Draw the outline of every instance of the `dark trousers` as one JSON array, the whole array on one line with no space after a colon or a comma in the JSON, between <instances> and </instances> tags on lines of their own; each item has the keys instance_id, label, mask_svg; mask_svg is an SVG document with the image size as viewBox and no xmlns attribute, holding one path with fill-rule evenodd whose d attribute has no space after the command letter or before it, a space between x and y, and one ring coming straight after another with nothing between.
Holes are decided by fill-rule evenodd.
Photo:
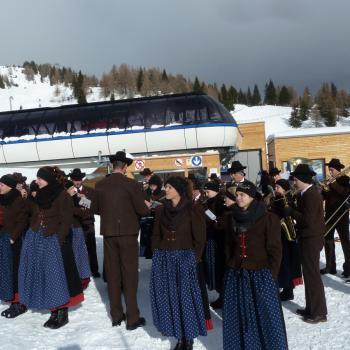
<instances>
[{"instance_id":1,"label":"dark trousers","mask_svg":"<svg viewBox=\"0 0 350 350\"><path fill-rule=\"evenodd\" d=\"M104 237L104 262L110 305L110 313L113 320L118 320L122 318L123 312L122 300L121 296L123 291L126 308L127 323L132 324L139 320L139 311L137 301L138 275L138 246L137 235L133 236Z\"/></svg>"},{"instance_id":2,"label":"dark trousers","mask_svg":"<svg viewBox=\"0 0 350 350\"><path fill-rule=\"evenodd\" d=\"M306 309L312 317L318 316L325 316L327 313L327 309L324 288L319 269L320 251L323 249L323 238L315 237L317 238L303 238L299 240L300 253L301 257L302 267L304 277L305 291Z\"/></svg>"},{"instance_id":3,"label":"dark trousers","mask_svg":"<svg viewBox=\"0 0 350 350\"><path fill-rule=\"evenodd\" d=\"M340 240L344 256L343 270L346 275L350 275L350 250L349 227L349 216L347 212L339 221L335 226L327 235L325 238L325 246L326 266L327 270L331 271L332 270L336 270L336 264L335 247L334 236L335 230L337 230ZM328 226L332 225L331 221Z\"/></svg>"},{"instance_id":4,"label":"dark trousers","mask_svg":"<svg viewBox=\"0 0 350 350\"><path fill-rule=\"evenodd\" d=\"M88 254L91 273L94 274L98 273L99 267L98 268L98 263L96 245L95 231L94 227L94 223L91 223L91 224L84 226L83 227Z\"/></svg>"}]
</instances>

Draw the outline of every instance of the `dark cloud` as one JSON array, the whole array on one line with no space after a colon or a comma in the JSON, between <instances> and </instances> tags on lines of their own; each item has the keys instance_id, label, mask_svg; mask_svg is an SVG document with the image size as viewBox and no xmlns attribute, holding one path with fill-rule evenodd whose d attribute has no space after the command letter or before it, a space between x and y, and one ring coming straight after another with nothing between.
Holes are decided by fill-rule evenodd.
<instances>
[{"instance_id":1,"label":"dark cloud","mask_svg":"<svg viewBox=\"0 0 350 350\"><path fill-rule=\"evenodd\" d=\"M348 67L350 60L350 49L348 42L350 4L348 0L317 0L214 0L176 0L130 0L126 1L106 0L81 0L53 2L38 0L31 2L14 0L1 5L2 19L0 23L0 37L2 45L1 64L20 63L27 59L33 59L38 62L58 63L99 75L104 71L108 71L113 64L128 63L134 65L163 67L174 73L181 73L191 77L197 76L209 82L227 83L244 88L257 82L262 87L270 78L279 84L290 84L301 88L307 85L314 88L324 81L333 81L340 87L350 88L350 75Z\"/></svg>"}]
</instances>

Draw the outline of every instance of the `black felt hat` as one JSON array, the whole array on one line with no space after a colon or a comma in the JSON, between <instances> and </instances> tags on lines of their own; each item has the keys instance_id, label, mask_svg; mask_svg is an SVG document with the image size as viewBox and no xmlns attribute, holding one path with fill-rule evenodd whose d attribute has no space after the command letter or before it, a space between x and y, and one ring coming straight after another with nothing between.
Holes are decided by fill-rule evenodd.
<instances>
[{"instance_id":1,"label":"black felt hat","mask_svg":"<svg viewBox=\"0 0 350 350\"><path fill-rule=\"evenodd\" d=\"M0 178L0 182L4 184L13 189L16 188L17 182L14 176L10 174L6 174L8 175L4 175Z\"/></svg>"},{"instance_id":2,"label":"black felt hat","mask_svg":"<svg viewBox=\"0 0 350 350\"><path fill-rule=\"evenodd\" d=\"M244 171L242 170L246 169L246 166L244 166L239 162L241 161L233 161L230 168L228 170L229 173L235 173L240 171Z\"/></svg>"},{"instance_id":3,"label":"black felt hat","mask_svg":"<svg viewBox=\"0 0 350 350\"><path fill-rule=\"evenodd\" d=\"M341 163L339 159L334 158L333 157L329 163L326 163L324 164L330 168L333 168L339 171L344 168L346 167Z\"/></svg>"},{"instance_id":4,"label":"black felt hat","mask_svg":"<svg viewBox=\"0 0 350 350\"><path fill-rule=\"evenodd\" d=\"M290 175L305 183L311 184L312 182L312 177L316 175L316 173L306 164L299 164L295 169L294 171L290 173Z\"/></svg>"},{"instance_id":5,"label":"black felt hat","mask_svg":"<svg viewBox=\"0 0 350 350\"><path fill-rule=\"evenodd\" d=\"M281 173L281 169L280 171L277 167L273 167L269 172L270 177L271 176L275 176Z\"/></svg>"},{"instance_id":6,"label":"black felt hat","mask_svg":"<svg viewBox=\"0 0 350 350\"><path fill-rule=\"evenodd\" d=\"M145 176L149 176L153 174L153 172L149 169L151 168L144 168L140 173L140 175Z\"/></svg>"},{"instance_id":7,"label":"black felt hat","mask_svg":"<svg viewBox=\"0 0 350 350\"><path fill-rule=\"evenodd\" d=\"M180 196L184 195L187 191L189 185L186 179L182 177L178 176L171 176L165 183L165 184L169 184L177 191Z\"/></svg>"},{"instance_id":8,"label":"black felt hat","mask_svg":"<svg viewBox=\"0 0 350 350\"><path fill-rule=\"evenodd\" d=\"M79 181L83 179L86 175L86 173L81 172L81 169L77 168L75 168L68 176L73 180Z\"/></svg>"},{"instance_id":9,"label":"black felt hat","mask_svg":"<svg viewBox=\"0 0 350 350\"><path fill-rule=\"evenodd\" d=\"M284 179L280 179L276 181L276 185L278 185L284 189L286 191L290 190L290 184L288 180Z\"/></svg>"},{"instance_id":10,"label":"black felt hat","mask_svg":"<svg viewBox=\"0 0 350 350\"><path fill-rule=\"evenodd\" d=\"M125 152L123 151L119 151L114 155L109 156L110 162L113 163L115 161L119 161L124 163L128 165L126 166L130 166L132 164L133 160L133 159L127 157Z\"/></svg>"},{"instance_id":11,"label":"black felt hat","mask_svg":"<svg viewBox=\"0 0 350 350\"><path fill-rule=\"evenodd\" d=\"M238 192L242 192L247 194L248 195L253 198L255 198L257 194L257 187L251 182L247 180L241 183L239 183L236 189L236 193Z\"/></svg>"},{"instance_id":12,"label":"black felt hat","mask_svg":"<svg viewBox=\"0 0 350 350\"><path fill-rule=\"evenodd\" d=\"M219 192L220 191L219 184L216 182L207 182L204 187L203 189L206 190L210 190L215 192Z\"/></svg>"}]
</instances>

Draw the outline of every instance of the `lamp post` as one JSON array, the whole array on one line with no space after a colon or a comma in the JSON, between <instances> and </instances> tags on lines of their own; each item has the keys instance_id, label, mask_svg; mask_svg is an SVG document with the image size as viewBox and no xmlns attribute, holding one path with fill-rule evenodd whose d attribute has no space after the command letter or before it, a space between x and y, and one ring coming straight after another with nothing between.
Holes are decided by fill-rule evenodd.
<instances>
[{"instance_id":1,"label":"lamp post","mask_svg":"<svg viewBox=\"0 0 350 350\"><path fill-rule=\"evenodd\" d=\"M12 100L14 100L13 96L10 96L9 99L10 107L10 111L12 111Z\"/></svg>"}]
</instances>

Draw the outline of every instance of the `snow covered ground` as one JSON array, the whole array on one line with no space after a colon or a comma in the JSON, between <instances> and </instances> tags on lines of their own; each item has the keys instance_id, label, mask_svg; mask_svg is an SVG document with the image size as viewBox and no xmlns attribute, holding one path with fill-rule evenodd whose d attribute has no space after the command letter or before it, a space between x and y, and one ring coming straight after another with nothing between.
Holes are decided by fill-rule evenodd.
<instances>
[{"instance_id":1,"label":"snow covered ground","mask_svg":"<svg viewBox=\"0 0 350 350\"><path fill-rule=\"evenodd\" d=\"M124 322L120 327L111 327L111 321L108 315L108 297L106 287L102 279L95 279L86 290L86 299L84 303L70 312L69 317L70 321L68 325L58 330L50 330L42 326L49 316L49 312L34 312L30 311L16 319L6 319L0 316L0 349L9 350L23 349L68 350L112 349L119 350L166 350L174 346L175 341L160 336L152 324L152 319L148 289L150 276L151 262L141 257L140 262L140 276L138 297L141 313L146 319L147 323L146 327L132 331L126 331ZM346 285L339 276L325 276L323 280L325 285L329 316L329 321L323 324L313 325L306 324L294 313L297 308L304 306L304 286L297 287L295 291L295 299L291 302L284 303L283 308L286 323L288 339L290 349L306 350L311 349L349 349L350 323L350 285ZM206 337L202 337L196 340L194 349L201 349L216 350L222 349L222 327L221 312L211 312L215 329ZM336 243L338 267L338 275L343 261L340 243ZM97 236L98 253L101 267L102 265L102 238ZM1 304L0 311L4 310L7 305ZM209 296L212 301L216 296L214 293ZM96 228L100 225L97 219Z\"/></svg>"}]
</instances>

